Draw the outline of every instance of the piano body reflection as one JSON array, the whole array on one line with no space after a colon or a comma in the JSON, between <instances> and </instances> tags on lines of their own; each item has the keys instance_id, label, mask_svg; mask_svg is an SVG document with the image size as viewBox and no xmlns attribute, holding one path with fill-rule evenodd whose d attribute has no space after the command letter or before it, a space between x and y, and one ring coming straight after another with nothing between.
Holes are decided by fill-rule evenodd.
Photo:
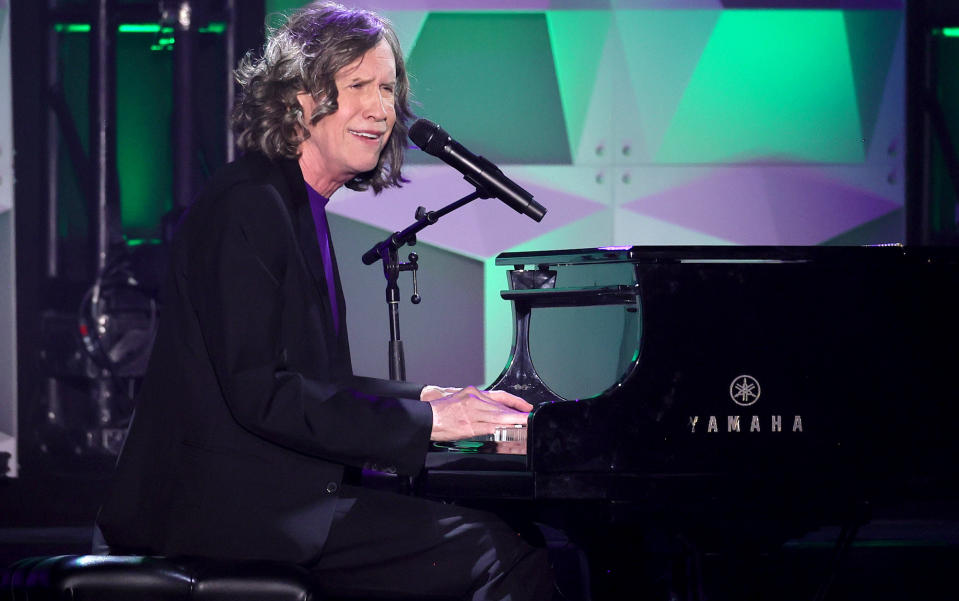
<instances>
[{"instance_id":1,"label":"piano body reflection","mask_svg":"<svg viewBox=\"0 0 959 601\"><path fill-rule=\"evenodd\" d=\"M514 306L515 337L507 367L490 388L509 390L536 405L529 420L525 455L432 452L418 484L420 495L465 501L516 501L545 510L566 529L607 533L619 523L662 528L704 548L775 545L820 525L856 522L864 504L956 499L957 419L956 367L959 356L959 256L955 249L916 249L900 247L629 247L500 254L495 264L508 267L509 288L500 294ZM564 399L540 375L529 347L534 316L554 308L599 306L621 311L621 335L605 342L615 349L619 375L602 393ZM620 281L599 281L588 274L613 268ZM489 450L495 443L472 443L465 450ZM574 357L583 352L573 346L558 351Z\"/></svg>"}]
</instances>

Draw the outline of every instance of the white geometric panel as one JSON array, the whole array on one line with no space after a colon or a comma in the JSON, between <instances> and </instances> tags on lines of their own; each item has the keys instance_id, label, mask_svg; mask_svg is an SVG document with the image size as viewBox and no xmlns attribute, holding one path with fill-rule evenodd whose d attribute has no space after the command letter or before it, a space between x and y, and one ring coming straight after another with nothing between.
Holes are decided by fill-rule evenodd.
<instances>
[{"instance_id":1,"label":"white geometric panel","mask_svg":"<svg viewBox=\"0 0 959 601\"><path fill-rule=\"evenodd\" d=\"M602 168L571 166L517 166L509 166L510 176L515 180L539 186L545 189L566 195L570 194L599 204L608 205L611 199L611 180L606 174L608 170ZM536 196L536 200L545 206L549 211L552 203L552 195L548 192Z\"/></svg>"},{"instance_id":2,"label":"white geometric panel","mask_svg":"<svg viewBox=\"0 0 959 601\"><path fill-rule=\"evenodd\" d=\"M574 165L593 166L610 164L610 137L613 130L613 103L617 88L616 77L624 71L625 60L621 42L618 37L607 33L588 103L588 107L582 121L582 130L575 135L570 134L571 141L578 141L578 147L570 149ZM635 135L641 136L638 130Z\"/></svg>"},{"instance_id":3,"label":"white geometric panel","mask_svg":"<svg viewBox=\"0 0 959 601\"><path fill-rule=\"evenodd\" d=\"M411 51L426 19L428 13L424 11L402 10L397 11L385 11L380 13L391 22L399 40L405 59L408 59Z\"/></svg>"},{"instance_id":4,"label":"white geometric panel","mask_svg":"<svg viewBox=\"0 0 959 601\"><path fill-rule=\"evenodd\" d=\"M592 97L596 92L597 75L610 29L611 15L609 11L547 11L546 17L557 80L561 97L571 156L575 159L579 148L585 120Z\"/></svg>"},{"instance_id":5,"label":"white geometric panel","mask_svg":"<svg viewBox=\"0 0 959 601\"><path fill-rule=\"evenodd\" d=\"M621 135L634 149L635 159L648 160L655 156L671 123L688 84L722 12L714 10L652 10L632 11L616 11L615 24L625 52L627 70L619 74L620 86L631 86L635 100L631 102L623 94L618 95L624 102L618 104L614 110L616 130L624 130ZM629 130L624 128L624 123L640 123L645 136L643 140L631 140Z\"/></svg>"},{"instance_id":6,"label":"white geometric panel","mask_svg":"<svg viewBox=\"0 0 959 601\"><path fill-rule=\"evenodd\" d=\"M550 231L505 250L503 252L526 252L568 248L588 248L609 245L614 233L614 222L615 214L612 209L604 209L589 216Z\"/></svg>"},{"instance_id":7,"label":"white geometric panel","mask_svg":"<svg viewBox=\"0 0 959 601\"><path fill-rule=\"evenodd\" d=\"M704 178L720 167L712 165L666 165L644 164L616 168L609 171L608 176L613 184L614 206L618 206L631 202L637 198L659 194L687 183Z\"/></svg>"},{"instance_id":8,"label":"white geometric panel","mask_svg":"<svg viewBox=\"0 0 959 601\"><path fill-rule=\"evenodd\" d=\"M683 227L679 225L623 209L617 209L615 212L613 245L639 245L646 246L669 245L728 245L734 242L701 232Z\"/></svg>"}]
</instances>

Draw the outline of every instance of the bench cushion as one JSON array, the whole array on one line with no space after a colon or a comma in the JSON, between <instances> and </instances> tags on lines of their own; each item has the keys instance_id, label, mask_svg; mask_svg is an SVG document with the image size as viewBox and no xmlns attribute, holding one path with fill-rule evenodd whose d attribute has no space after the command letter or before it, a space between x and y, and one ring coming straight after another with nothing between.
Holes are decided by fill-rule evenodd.
<instances>
[{"instance_id":1,"label":"bench cushion","mask_svg":"<svg viewBox=\"0 0 959 601\"><path fill-rule=\"evenodd\" d=\"M314 591L309 572L297 565L269 562L231 562L197 558L174 558L133 556L65 555L60 556L28 558L15 563L4 571L0 580L0 601L269 601L316 601L320 598Z\"/></svg>"}]
</instances>

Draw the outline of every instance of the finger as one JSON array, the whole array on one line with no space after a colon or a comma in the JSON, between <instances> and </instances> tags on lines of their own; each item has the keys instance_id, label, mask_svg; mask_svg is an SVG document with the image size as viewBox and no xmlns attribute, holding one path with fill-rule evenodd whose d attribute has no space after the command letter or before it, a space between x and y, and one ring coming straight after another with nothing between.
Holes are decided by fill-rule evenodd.
<instances>
[{"instance_id":1,"label":"finger","mask_svg":"<svg viewBox=\"0 0 959 601\"><path fill-rule=\"evenodd\" d=\"M497 426L524 426L528 424L529 413L510 410L486 411L477 416L479 421Z\"/></svg>"},{"instance_id":2,"label":"finger","mask_svg":"<svg viewBox=\"0 0 959 601\"><path fill-rule=\"evenodd\" d=\"M484 395L477 395L469 398L466 404L475 413L478 418L482 417L487 421L494 423L501 423L501 415L515 416L518 420L520 416L528 416L529 412L513 408L489 398Z\"/></svg>"},{"instance_id":3,"label":"finger","mask_svg":"<svg viewBox=\"0 0 959 601\"><path fill-rule=\"evenodd\" d=\"M487 397L496 402L521 411L528 412L533 409L533 405L521 398L506 391L500 390L488 390L484 392Z\"/></svg>"},{"instance_id":4,"label":"finger","mask_svg":"<svg viewBox=\"0 0 959 601\"><path fill-rule=\"evenodd\" d=\"M477 436L488 436L493 437L497 435L514 430L519 431L524 430L528 427L525 423L521 424L515 424L493 423L482 421L478 421L473 423Z\"/></svg>"},{"instance_id":5,"label":"finger","mask_svg":"<svg viewBox=\"0 0 959 601\"><path fill-rule=\"evenodd\" d=\"M484 427L503 425L525 425L528 420L529 413L512 408L490 399L477 390L475 394L465 397L461 405L467 412L471 420L477 423L485 424Z\"/></svg>"}]
</instances>

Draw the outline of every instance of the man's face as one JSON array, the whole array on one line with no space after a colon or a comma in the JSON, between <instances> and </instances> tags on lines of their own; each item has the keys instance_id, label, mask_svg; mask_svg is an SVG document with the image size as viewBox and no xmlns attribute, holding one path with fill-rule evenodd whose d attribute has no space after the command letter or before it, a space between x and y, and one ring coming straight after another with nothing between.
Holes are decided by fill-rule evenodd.
<instances>
[{"instance_id":1,"label":"man's face","mask_svg":"<svg viewBox=\"0 0 959 601\"><path fill-rule=\"evenodd\" d=\"M314 125L308 125L310 136L301 146L302 157L300 162L307 180L315 183L332 182L339 186L361 173L369 171L375 167L392 131L395 120L394 93L396 82L396 67L393 53L386 41L380 41L376 46L352 63L342 68L335 77L338 94L338 110L322 118ZM307 93L297 95L307 121L314 108L313 100Z\"/></svg>"}]
</instances>

